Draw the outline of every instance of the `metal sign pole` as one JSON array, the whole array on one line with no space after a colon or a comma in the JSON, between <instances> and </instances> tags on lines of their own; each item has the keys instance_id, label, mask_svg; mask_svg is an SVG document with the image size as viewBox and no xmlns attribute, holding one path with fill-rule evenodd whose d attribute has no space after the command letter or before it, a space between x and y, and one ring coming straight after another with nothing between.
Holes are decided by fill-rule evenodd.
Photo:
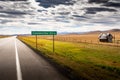
<instances>
[{"instance_id":1,"label":"metal sign pole","mask_svg":"<svg viewBox=\"0 0 120 80\"><path fill-rule=\"evenodd\" d=\"M115 33L114 35L114 44L115 42Z\"/></svg>"},{"instance_id":2,"label":"metal sign pole","mask_svg":"<svg viewBox=\"0 0 120 80\"><path fill-rule=\"evenodd\" d=\"M37 34L36 36L36 50L37 48Z\"/></svg>"},{"instance_id":3,"label":"metal sign pole","mask_svg":"<svg viewBox=\"0 0 120 80\"><path fill-rule=\"evenodd\" d=\"M54 44L55 46L54 39L54 33L53 36L53 53L54 51Z\"/></svg>"}]
</instances>

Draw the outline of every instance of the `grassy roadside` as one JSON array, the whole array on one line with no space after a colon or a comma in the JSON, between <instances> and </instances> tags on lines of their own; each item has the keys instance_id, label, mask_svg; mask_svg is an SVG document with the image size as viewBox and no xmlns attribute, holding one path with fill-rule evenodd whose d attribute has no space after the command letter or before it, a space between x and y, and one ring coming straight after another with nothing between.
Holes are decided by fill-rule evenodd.
<instances>
[{"instance_id":1,"label":"grassy roadside","mask_svg":"<svg viewBox=\"0 0 120 80\"><path fill-rule=\"evenodd\" d=\"M75 76L86 80L119 80L120 78L120 47L105 46L101 45L97 46L99 45L88 44L82 43L76 43L64 42L56 41L55 44L55 53L52 52L52 42L51 40L39 39L38 42L38 50L42 52L45 56L52 58L53 61L59 64L60 64L61 67L63 67L68 70L71 77ZM35 39L32 37L17 37L28 45L35 49Z\"/></svg>"},{"instance_id":2,"label":"grassy roadside","mask_svg":"<svg viewBox=\"0 0 120 80\"><path fill-rule=\"evenodd\" d=\"M0 38L5 38L10 36L0 36Z\"/></svg>"}]
</instances>

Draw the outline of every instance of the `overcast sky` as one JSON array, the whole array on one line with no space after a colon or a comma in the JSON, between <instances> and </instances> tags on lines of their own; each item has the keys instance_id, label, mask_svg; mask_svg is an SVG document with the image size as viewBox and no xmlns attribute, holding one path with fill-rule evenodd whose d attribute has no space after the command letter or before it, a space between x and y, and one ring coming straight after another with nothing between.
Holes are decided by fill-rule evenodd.
<instances>
[{"instance_id":1,"label":"overcast sky","mask_svg":"<svg viewBox=\"0 0 120 80\"><path fill-rule=\"evenodd\" d=\"M103 0L61 0L40 0L34 1L36 0L20 1L8 1L0 0L0 34L26 34L31 33L32 30L38 30L36 31L47 30L52 30L60 32L81 32L99 30L119 29L120 29L120 0L105 0L103 3Z\"/></svg>"}]
</instances>

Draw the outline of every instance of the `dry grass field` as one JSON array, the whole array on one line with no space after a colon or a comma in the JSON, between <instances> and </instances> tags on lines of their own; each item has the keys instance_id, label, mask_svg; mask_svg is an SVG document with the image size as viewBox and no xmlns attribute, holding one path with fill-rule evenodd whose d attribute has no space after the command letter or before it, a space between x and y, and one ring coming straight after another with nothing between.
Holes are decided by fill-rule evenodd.
<instances>
[{"instance_id":1,"label":"dry grass field","mask_svg":"<svg viewBox=\"0 0 120 80\"><path fill-rule=\"evenodd\" d=\"M3 38L8 37L10 36L0 36L0 38Z\"/></svg>"},{"instance_id":2,"label":"dry grass field","mask_svg":"<svg viewBox=\"0 0 120 80\"><path fill-rule=\"evenodd\" d=\"M116 32L112 31L112 33L110 30L109 33L110 33L116 38L113 39L113 43L107 43L99 42L99 41L98 37L101 32L92 32L94 33L90 32L92 33L78 34L71 34L59 35L55 36L55 40L58 41L74 42L80 43L79 42L89 43L96 44L109 45L120 46L120 31L114 31ZM47 40L52 40L52 36L39 36L38 38L49 39ZM109 32L104 32L104 33L108 33Z\"/></svg>"}]
</instances>

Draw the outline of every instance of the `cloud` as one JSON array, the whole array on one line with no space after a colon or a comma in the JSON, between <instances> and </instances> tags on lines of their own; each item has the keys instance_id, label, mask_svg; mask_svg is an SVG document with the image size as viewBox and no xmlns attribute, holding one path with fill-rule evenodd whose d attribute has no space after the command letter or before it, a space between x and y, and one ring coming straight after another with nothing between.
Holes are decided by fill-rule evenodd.
<instances>
[{"instance_id":1,"label":"cloud","mask_svg":"<svg viewBox=\"0 0 120 80\"><path fill-rule=\"evenodd\" d=\"M29 0L27 1L0 1L0 34L3 34L5 30L6 31L10 34L17 33L29 33L33 30L55 30L59 32L79 32L97 30L105 30L110 29L119 28L120 22L120 9L115 7L116 6L110 6L104 5L110 2L112 2L112 0L108 2L104 3L89 3L88 0L68 0L68 1L64 3L58 2L51 2L50 5L55 5L53 6L45 7L40 5L43 4L43 3L47 5L49 3L44 1L49 1L47 0L40 0L44 2L42 3L37 2L34 0ZM113 3L117 2L117 0L115 0ZM51 0L54 1L59 1L57 0ZM73 4L68 4L71 3ZM62 0L64 1L66 0ZM61 4L58 4L59 3Z\"/></svg>"}]
</instances>

